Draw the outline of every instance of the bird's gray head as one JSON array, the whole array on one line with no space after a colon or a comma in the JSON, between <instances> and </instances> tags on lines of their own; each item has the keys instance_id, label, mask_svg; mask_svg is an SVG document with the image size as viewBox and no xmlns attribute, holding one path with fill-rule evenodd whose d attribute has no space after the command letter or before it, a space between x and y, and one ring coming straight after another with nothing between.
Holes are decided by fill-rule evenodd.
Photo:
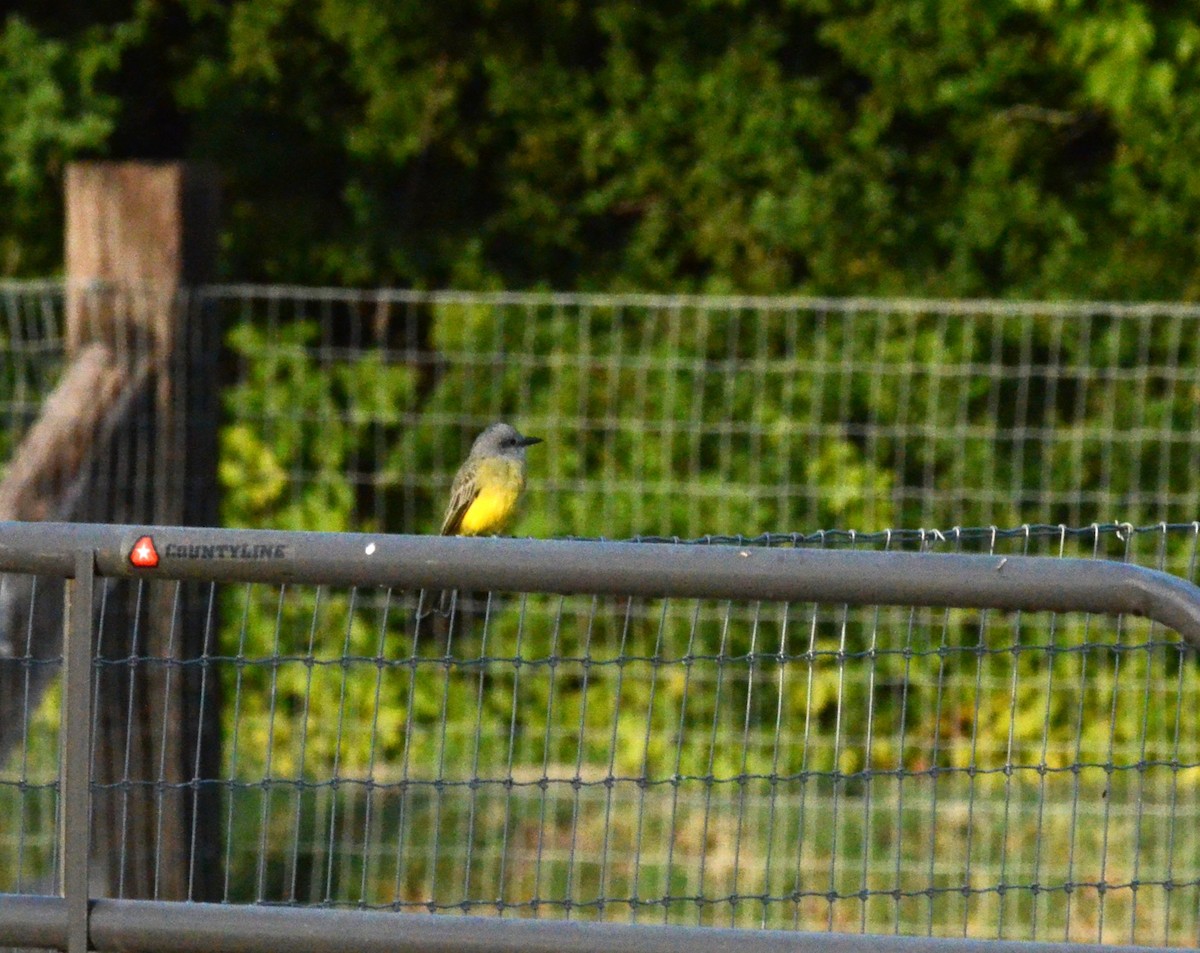
<instances>
[{"instance_id":1,"label":"bird's gray head","mask_svg":"<svg viewBox=\"0 0 1200 953\"><path fill-rule=\"evenodd\" d=\"M524 461L526 447L542 442L541 438L524 436L509 424L501 422L490 425L475 439L469 455L474 458L502 456Z\"/></svg>"}]
</instances>

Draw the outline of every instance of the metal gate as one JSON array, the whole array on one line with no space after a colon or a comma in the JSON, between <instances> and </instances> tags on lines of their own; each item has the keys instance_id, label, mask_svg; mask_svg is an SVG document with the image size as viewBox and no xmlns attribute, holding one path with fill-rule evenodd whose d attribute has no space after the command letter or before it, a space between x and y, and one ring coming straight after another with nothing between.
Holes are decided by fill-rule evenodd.
<instances>
[{"instance_id":1,"label":"metal gate","mask_svg":"<svg viewBox=\"0 0 1200 953\"><path fill-rule=\"evenodd\" d=\"M1191 649L1200 646L1200 591L1193 584L1198 526L1023 527L1019 530L672 541L515 540L59 524L0 524L6 691L46 697L2 729L15 739L0 780L5 807L0 943L69 949L186 950L715 949L1009 948L1007 941L1176 944L1197 938L1200 863L1196 834L1200 683ZM155 713L164 740L178 721L218 712L219 733L198 733L185 778L134 768L100 777L93 757L96 732L122 730L97 720L94 696L106 690ZM89 830L97 811L119 819L147 810L162 828L190 816L190 830L98 845ZM186 605L204 629L198 653L174 652ZM165 648L142 654L137 632L167 613ZM39 628L66 631L63 652L34 652Z\"/></svg>"}]
</instances>

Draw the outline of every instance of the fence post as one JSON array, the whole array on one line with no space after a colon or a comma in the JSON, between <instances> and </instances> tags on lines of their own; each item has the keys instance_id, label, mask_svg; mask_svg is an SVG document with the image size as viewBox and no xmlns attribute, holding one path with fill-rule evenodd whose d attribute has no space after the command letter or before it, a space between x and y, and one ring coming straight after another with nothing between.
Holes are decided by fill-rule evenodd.
<instances>
[{"instance_id":1,"label":"fence post","mask_svg":"<svg viewBox=\"0 0 1200 953\"><path fill-rule=\"evenodd\" d=\"M214 314L206 311L188 289L214 277L217 228L217 188L213 172L181 163L91 162L70 165L66 178L67 355L73 360L100 347L136 386L129 406L94 462L73 518L102 523L213 525L217 522L215 359L219 343ZM196 783L215 778L219 769L219 717L215 679L202 673L210 590L174 582L124 584L110 591L98 640L95 780L102 785L93 800L94 892L130 898L213 899L216 865L205 858L219 853L221 827L215 786Z\"/></svg>"},{"instance_id":2,"label":"fence post","mask_svg":"<svg viewBox=\"0 0 1200 953\"><path fill-rule=\"evenodd\" d=\"M68 920L67 953L88 953L90 820L92 672L94 578L94 555L90 549L77 553L74 578L68 583L63 640L64 689L62 705L60 770L61 852L61 889L66 902Z\"/></svg>"}]
</instances>

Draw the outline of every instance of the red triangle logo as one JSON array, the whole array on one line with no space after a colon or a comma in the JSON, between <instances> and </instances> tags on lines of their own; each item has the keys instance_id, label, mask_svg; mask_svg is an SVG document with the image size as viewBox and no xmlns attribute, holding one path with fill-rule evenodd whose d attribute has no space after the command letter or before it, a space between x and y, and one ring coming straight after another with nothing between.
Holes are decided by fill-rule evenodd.
<instances>
[{"instance_id":1,"label":"red triangle logo","mask_svg":"<svg viewBox=\"0 0 1200 953\"><path fill-rule=\"evenodd\" d=\"M139 568L152 568L157 566L159 562L159 557L151 536L145 534L135 542L129 554L129 559L132 565Z\"/></svg>"}]
</instances>

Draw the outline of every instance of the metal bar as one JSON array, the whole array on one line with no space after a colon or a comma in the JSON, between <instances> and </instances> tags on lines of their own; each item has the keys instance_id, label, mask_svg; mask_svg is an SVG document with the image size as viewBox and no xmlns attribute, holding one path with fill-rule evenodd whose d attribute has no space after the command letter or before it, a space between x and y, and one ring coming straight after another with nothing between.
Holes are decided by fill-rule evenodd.
<instances>
[{"instance_id":1,"label":"metal bar","mask_svg":"<svg viewBox=\"0 0 1200 953\"><path fill-rule=\"evenodd\" d=\"M77 555L82 550L95 551L114 541L116 526L102 524L35 522L0 522L0 565L7 571L72 578L75 572Z\"/></svg>"},{"instance_id":2,"label":"metal bar","mask_svg":"<svg viewBox=\"0 0 1200 953\"><path fill-rule=\"evenodd\" d=\"M94 901L91 932L95 949L153 953L167 948L179 953L223 950L233 953L274 953L283 946L295 953L322 953L345 950L349 939L357 953L437 953L441 951L531 951L664 953L684 949L705 953L735 949L742 953L915 953L920 950L943 953L1147 953L1158 948L1077 943L1039 943L847 934L818 934L767 930L520 920L312 908L244 906L105 899ZM9 946L61 949L67 944L67 904L63 898L0 894L0 943Z\"/></svg>"},{"instance_id":3,"label":"metal bar","mask_svg":"<svg viewBox=\"0 0 1200 953\"><path fill-rule=\"evenodd\" d=\"M294 953L341 953L348 948L363 953L671 953L680 950L713 953L735 950L742 953L917 953L1147 953L1154 948L1073 943L1031 943L918 937L799 933L786 931L549 920L528 920L298 907L275 907L123 900L96 900L92 915L92 937L96 950L129 953L157 953L166 948L178 953L206 953L217 949L230 953L274 953L283 947Z\"/></svg>"},{"instance_id":4,"label":"metal bar","mask_svg":"<svg viewBox=\"0 0 1200 953\"><path fill-rule=\"evenodd\" d=\"M1137 303L1101 299L1052 301L1034 299L877 297L826 297L795 295L744 295L670 294L634 292L488 291L454 291L399 288L360 289L302 285L269 285L221 283L192 286L193 296L209 299L261 300L291 297L319 301L409 304L439 303L495 306L626 307L660 308L703 307L715 310L750 309L765 311L823 311L832 313L874 311L892 313L1012 315L1033 312L1039 315L1088 318L1095 316L1134 317L1168 314L1190 319L1200 317L1200 306L1189 302L1164 301ZM67 283L60 279L0 279L0 295L50 295L66 293ZM101 289L113 287L109 282L95 282Z\"/></svg>"},{"instance_id":5,"label":"metal bar","mask_svg":"<svg viewBox=\"0 0 1200 953\"><path fill-rule=\"evenodd\" d=\"M61 738L62 889L66 904L67 920L66 950L70 953L88 953L88 907L90 835L91 702L92 684L94 559L90 550L76 553L73 579L67 586L67 622L64 628L64 691Z\"/></svg>"},{"instance_id":6,"label":"metal bar","mask_svg":"<svg viewBox=\"0 0 1200 953\"><path fill-rule=\"evenodd\" d=\"M1147 616L1178 632L1192 646L1200 649L1200 587L1158 570L1098 559L934 553L909 553L594 541L481 538L191 528L0 522L0 571L72 575L74 555L81 547L95 549L97 573L106 576L395 587L409 590L455 588L500 591L604 594L634 596L825 602L837 604L925 606L1037 611L1110 613ZM130 561L133 548L144 537L151 539L158 565L140 569Z\"/></svg>"},{"instance_id":7,"label":"metal bar","mask_svg":"<svg viewBox=\"0 0 1200 953\"><path fill-rule=\"evenodd\" d=\"M61 897L0 894L0 946L7 948L44 948L63 949L67 946L68 928L67 901Z\"/></svg>"}]
</instances>

